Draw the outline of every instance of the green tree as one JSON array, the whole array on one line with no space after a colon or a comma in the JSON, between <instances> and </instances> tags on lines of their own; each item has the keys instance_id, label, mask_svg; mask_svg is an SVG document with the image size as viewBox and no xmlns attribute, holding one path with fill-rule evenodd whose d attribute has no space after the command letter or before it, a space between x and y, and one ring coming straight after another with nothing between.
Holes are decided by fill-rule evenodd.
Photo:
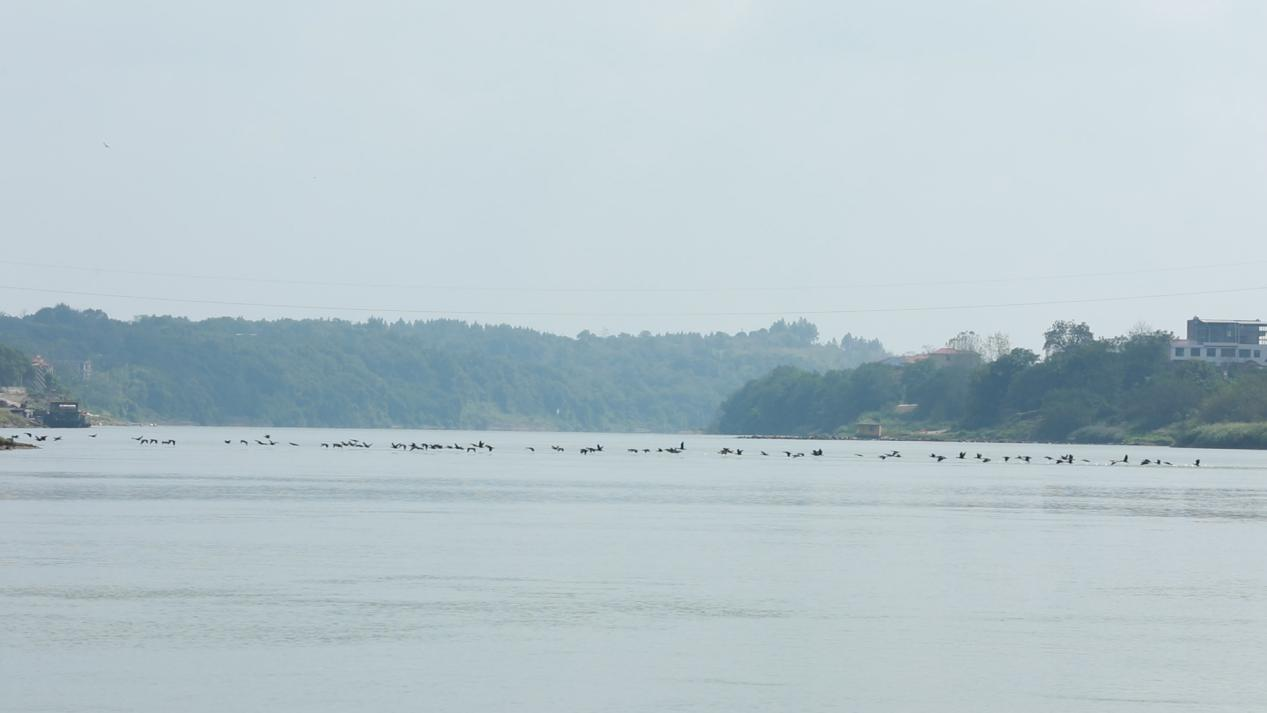
<instances>
[{"instance_id":1,"label":"green tree","mask_svg":"<svg viewBox=\"0 0 1267 713\"><path fill-rule=\"evenodd\" d=\"M1215 367L1207 363L1192 361L1172 362L1160 372L1134 388L1124 400L1123 417L1139 428L1154 429L1191 418L1195 414L1205 398L1217 389L1224 379L1223 374Z\"/></svg>"},{"instance_id":2,"label":"green tree","mask_svg":"<svg viewBox=\"0 0 1267 713\"><path fill-rule=\"evenodd\" d=\"M25 386L30 368L30 359L17 350L0 344L0 386Z\"/></svg>"},{"instance_id":3,"label":"green tree","mask_svg":"<svg viewBox=\"0 0 1267 713\"><path fill-rule=\"evenodd\" d=\"M1084 322L1078 322L1059 320L1052 324L1050 328L1044 332L1044 351L1048 354L1059 352L1074 346L1090 343L1094 340L1094 336L1088 325Z\"/></svg>"},{"instance_id":4,"label":"green tree","mask_svg":"<svg viewBox=\"0 0 1267 713\"><path fill-rule=\"evenodd\" d=\"M861 366L854 370L850 379L847 395L857 413L879 410L889 407L900 401L902 395L899 370L893 366L877 363L869 363ZM831 424L836 427L842 424Z\"/></svg>"},{"instance_id":5,"label":"green tree","mask_svg":"<svg viewBox=\"0 0 1267 713\"><path fill-rule=\"evenodd\" d=\"M845 367L855 367L870 362L881 361L890 356L878 339L867 339L855 336L847 332L839 341L839 347L845 356Z\"/></svg>"},{"instance_id":6,"label":"green tree","mask_svg":"<svg viewBox=\"0 0 1267 713\"><path fill-rule=\"evenodd\" d=\"M1043 400L1040 412L1040 420L1035 434L1041 439L1056 441L1063 440L1075 430L1098 421L1105 403L1102 397L1088 390L1076 388L1066 388L1052 391Z\"/></svg>"},{"instance_id":7,"label":"green tree","mask_svg":"<svg viewBox=\"0 0 1267 713\"><path fill-rule=\"evenodd\" d=\"M967 391L964 420L969 427L979 427L997 424L1003 415L1005 403L1015 381L1028 371L1032 369L1038 360L1038 356L1030 350L1016 348L992 362L977 369L972 376Z\"/></svg>"},{"instance_id":8,"label":"green tree","mask_svg":"<svg viewBox=\"0 0 1267 713\"><path fill-rule=\"evenodd\" d=\"M1237 374L1233 379L1224 382L1202 402L1199 408L1200 419L1206 423L1267 421L1267 374L1255 371Z\"/></svg>"},{"instance_id":9,"label":"green tree","mask_svg":"<svg viewBox=\"0 0 1267 713\"><path fill-rule=\"evenodd\" d=\"M919 405L917 413L920 419L940 422L957 421L964 417L969 399L969 391L978 369L968 365L951 365L940 367L928 359L907 366L902 369L900 378L905 402Z\"/></svg>"}]
</instances>

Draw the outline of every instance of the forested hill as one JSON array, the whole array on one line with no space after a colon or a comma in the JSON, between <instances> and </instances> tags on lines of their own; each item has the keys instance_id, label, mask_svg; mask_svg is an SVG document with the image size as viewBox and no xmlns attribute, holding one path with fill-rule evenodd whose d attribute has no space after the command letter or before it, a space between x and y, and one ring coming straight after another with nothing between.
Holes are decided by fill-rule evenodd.
<instances>
[{"instance_id":1,"label":"forested hill","mask_svg":"<svg viewBox=\"0 0 1267 713\"><path fill-rule=\"evenodd\" d=\"M1267 448L1267 370L1249 363L1221 368L1202 361L1169 361L1172 334L1146 331L1109 339L1096 339L1084 323L1059 322L1046 332L1046 359L1026 349L1013 349L992 360L972 359L942 366L930 359L899 366L868 364L855 369L816 371L784 366L746 384L724 402L718 424L722 433L801 434L853 434L858 422L879 421L890 435L915 437L933 432L952 438L971 438L1112 443L1135 442Z\"/></svg>"},{"instance_id":2,"label":"forested hill","mask_svg":"<svg viewBox=\"0 0 1267 713\"><path fill-rule=\"evenodd\" d=\"M585 331L573 339L510 326L487 326L448 320L413 322L314 320L251 321L227 318L198 321L169 317L145 317L130 321L113 320L102 312L58 306L24 317L0 316L0 341L52 362L59 380L91 410L126 420L259 425L684 431L704 429L716 421L720 401L747 381L783 364L813 370L845 368L886 356L878 342L851 337L819 344L817 327L803 320L745 333L596 336ZM88 379L81 368L84 360L92 363Z\"/></svg>"}]
</instances>

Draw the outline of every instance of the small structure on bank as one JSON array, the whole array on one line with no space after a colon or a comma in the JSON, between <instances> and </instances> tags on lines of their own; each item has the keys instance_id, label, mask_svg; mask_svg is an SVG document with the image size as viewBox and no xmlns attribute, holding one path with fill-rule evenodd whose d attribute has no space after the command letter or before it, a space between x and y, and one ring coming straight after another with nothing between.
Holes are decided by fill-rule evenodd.
<instances>
[{"instance_id":1,"label":"small structure on bank","mask_svg":"<svg viewBox=\"0 0 1267 713\"><path fill-rule=\"evenodd\" d=\"M84 413L80 411L78 403L70 401L52 401L40 415L40 419L44 426L52 428L75 428L86 427L90 425Z\"/></svg>"},{"instance_id":2,"label":"small structure on bank","mask_svg":"<svg viewBox=\"0 0 1267 713\"><path fill-rule=\"evenodd\" d=\"M872 422L856 423L855 430L855 437L861 439L880 439L882 436L882 428L881 424Z\"/></svg>"}]
</instances>

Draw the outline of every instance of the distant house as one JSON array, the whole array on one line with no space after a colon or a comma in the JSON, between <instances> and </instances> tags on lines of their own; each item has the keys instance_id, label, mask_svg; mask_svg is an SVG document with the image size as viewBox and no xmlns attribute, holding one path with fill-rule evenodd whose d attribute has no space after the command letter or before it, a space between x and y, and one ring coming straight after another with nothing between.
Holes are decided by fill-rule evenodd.
<instances>
[{"instance_id":1,"label":"distant house","mask_svg":"<svg viewBox=\"0 0 1267 713\"><path fill-rule=\"evenodd\" d=\"M1205 320L1195 317L1187 321L1186 339L1171 341L1170 356L1171 361L1203 361L1219 365L1243 363L1267 364L1267 322L1255 320Z\"/></svg>"},{"instance_id":2,"label":"distant house","mask_svg":"<svg viewBox=\"0 0 1267 713\"><path fill-rule=\"evenodd\" d=\"M925 359L938 366L971 365L975 365L981 361L980 355L976 352L944 347L924 355Z\"/></svg>"},{"instance_id":3,"label":"distant house","mask_svg":"<svg viewBox=\"0 0 1267 713\"><path fill-rule=\"evenodd\" d=\"M880 439L882 436L882 427L880 423L857 423L855 429L855 437L863 439Z\"/></svg>"}]
</instances>

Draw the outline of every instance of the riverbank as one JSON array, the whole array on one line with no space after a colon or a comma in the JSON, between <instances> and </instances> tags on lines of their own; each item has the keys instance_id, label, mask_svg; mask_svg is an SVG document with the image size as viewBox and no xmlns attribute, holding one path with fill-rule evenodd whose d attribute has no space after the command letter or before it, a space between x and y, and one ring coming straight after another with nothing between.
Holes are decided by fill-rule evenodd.
<instances>
[{"instance_id":1,"label":"riverbank","mask_svg":"<svg viewBox=\"0 0 1267 713\"><path fill-rule=\"evenodd\" d=\"M9 429L39 427L35 422L20 415L12 412L7 409L0 409L0 428Z\"/></svg>"},{"instance_id":2,"label":"riverbank","mask_svg":"<svg viewBox=\"0 0 1267 713\"><path fill-rule=\"evenodd\" d=\"M884 424L882 438L860 437L849 433L784 435L747 435L742 438L802 440L941 442L975 443L998 442L1036 444L1149 446L1222 449L1267 450L1267 422L1240 422L1196 425L1187 424L1141 433L1133 433L1121 427L1102 425L1088 426L1074 431L1068 440L1050 441L1033 439L1030 429L1016 426L974 430L907 428L897 425Z\"/></svg>"},{"instance_id":3,"label":"riverbank","mask_svg":"<svg viewBox=\"0 0 1267 713\"><path fill-rule=\"evenodd\" d=\"M32 444L22 443L18 442L11 438L4 437L0 437L0 451L33 449L37 447Z\"/></svg>"}]
</instances>

